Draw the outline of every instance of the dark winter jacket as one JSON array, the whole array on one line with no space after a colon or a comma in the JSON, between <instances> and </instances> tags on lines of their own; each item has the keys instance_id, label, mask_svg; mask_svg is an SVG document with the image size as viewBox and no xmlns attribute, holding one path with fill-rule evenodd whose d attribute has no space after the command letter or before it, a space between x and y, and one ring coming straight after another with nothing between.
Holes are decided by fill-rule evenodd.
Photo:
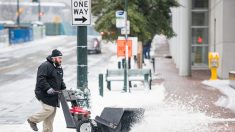
<instances>
[{"instance_id":1,"label":"dark winter jacket","mask_svg":"<svg viewBox=\"0 0 235 132\"><path fill-rule=\"evenodd\" d=\"M56 66L53 62L51 58L51 56L48 56L46 61L39 66L37 74L37 80L36 85L35 92L37 99L48 105L55 107L59 107L59 105L58 94L48 94L47 91L48 89L52 88L57 91L64 90L66 87L64 82L63 81L63 69L60 67Z\"/></svg>"},{"instance_id":2,"label":"dark winter jacket","mask_svg":"<svg viewBox=\"0 0 235 132\"><path fill-rule=\"evenodd\" d=\"M150 39L145 43L144 47L149 48L150 50L151 46L152 40Z\"/></svg>"}]
</instances>

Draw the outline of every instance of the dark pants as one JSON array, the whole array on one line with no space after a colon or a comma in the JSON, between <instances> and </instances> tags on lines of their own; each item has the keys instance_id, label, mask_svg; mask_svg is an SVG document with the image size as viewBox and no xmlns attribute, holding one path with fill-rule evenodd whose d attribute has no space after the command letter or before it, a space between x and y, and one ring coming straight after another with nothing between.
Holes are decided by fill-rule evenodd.
<instances>
[{"instance_id":1,"label":"dark pants","mask_svg":"<svg viewBox=\"0 0 235 132\"><path fill-rule=\"evenodd\" d=\"M150 59L150 48L148 47L144 47L143 51L144 57L144 58L149 59Z\"/></svg>"}]
</instances>

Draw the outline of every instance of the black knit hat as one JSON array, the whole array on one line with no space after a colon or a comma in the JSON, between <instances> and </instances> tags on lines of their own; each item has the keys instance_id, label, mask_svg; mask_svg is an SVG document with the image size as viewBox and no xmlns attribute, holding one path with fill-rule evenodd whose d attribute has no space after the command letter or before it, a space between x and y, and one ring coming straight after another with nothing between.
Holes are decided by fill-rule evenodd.
<instances>
[{"instance_id":1,"label":"black knit hat","mask_svg":"<svg viewBox=\"0 0 235 132\"><path fill-rule=\"evenodd\" d=\"M62 55L62 54L59 50L55 49L52 51L51 57L63 56Z\"/></svg>"}]
</instances>

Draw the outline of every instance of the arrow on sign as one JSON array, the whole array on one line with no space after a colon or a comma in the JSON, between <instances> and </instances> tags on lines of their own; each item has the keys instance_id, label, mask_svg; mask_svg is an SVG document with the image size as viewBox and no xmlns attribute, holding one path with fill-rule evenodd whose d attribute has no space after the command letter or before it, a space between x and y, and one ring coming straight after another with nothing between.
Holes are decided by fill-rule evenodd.
<instances>
[{"instance_id":1,"label":"arrow on sign","mask_svg":"<svg viewBox=\"0 0 235 132\"><path fill-rule=\"evenodd\" d=\"M84 17L80 18L75 18L75 21L82 21L84 23L87 19Z\"/></svg>"}]
</instances>

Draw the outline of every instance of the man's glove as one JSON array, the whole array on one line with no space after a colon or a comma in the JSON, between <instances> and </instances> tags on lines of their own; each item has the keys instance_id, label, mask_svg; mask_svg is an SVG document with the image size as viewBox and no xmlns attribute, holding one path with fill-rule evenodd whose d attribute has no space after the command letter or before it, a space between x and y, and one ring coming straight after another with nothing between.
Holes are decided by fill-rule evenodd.
<instances>
[{"instance_id":1,"label":"man's glove","mask_svg":"<svg viewBox=\"0 0 235 132\"><path fill-rule=\"evenodd\" d=\"M52 88L51 88L47 90L47 94L54 94L55 92L56 91Z\"/></svg>"}]
</instances>

